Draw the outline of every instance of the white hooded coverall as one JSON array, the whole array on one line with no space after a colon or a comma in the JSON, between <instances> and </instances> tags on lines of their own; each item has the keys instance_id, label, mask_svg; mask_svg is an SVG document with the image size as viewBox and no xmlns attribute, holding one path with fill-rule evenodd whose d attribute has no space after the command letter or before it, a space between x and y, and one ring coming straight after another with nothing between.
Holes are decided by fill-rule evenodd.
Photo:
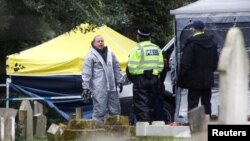
<instances>
[{"instance_id":1,"label":"white hooded coverall","mask_svg":"<svg viewBox=\"0 0 250 141\"><path fill-rule=\"evenodd\" d=\"M120 65L114 54L108 49L107 50L107 61L105 62L100 54L92 47L91 47L90 51L86 56L84 60L82 75L82 79L83 81L82 85L83 89L88 89L90 90L92 94L93 106L93 117L92 115L93 120L102 121L104 120L104 116L108 114L111 115L119 115L121 111L120 103L117 90L117 87L116 87L118 83L122 83L122 76L121 72Z\"/></svg>"}]
</instances>

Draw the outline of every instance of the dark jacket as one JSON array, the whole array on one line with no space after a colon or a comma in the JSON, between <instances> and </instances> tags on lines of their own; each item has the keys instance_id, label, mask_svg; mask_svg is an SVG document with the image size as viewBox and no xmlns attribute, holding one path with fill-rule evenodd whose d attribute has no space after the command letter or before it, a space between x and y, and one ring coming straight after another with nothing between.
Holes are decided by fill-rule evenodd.
<instances>
[{"instance_id":1,"label":"dark jacket","mask_svg":"<svg viewBox=\"0 0 250 141\"><path fill-rule=\"evenodd\" d=\"M208 36L205 34L199 34L197 35L192 37L186 40L185 47L184 46L183 53L181 59L179 76L178 77L178 81L177 85L183 88L210 88L213 86L214 82L214 77L213 73L217 68L218 60L217 45L212 39L212 37Z\"/></svg>"}]
</instances>

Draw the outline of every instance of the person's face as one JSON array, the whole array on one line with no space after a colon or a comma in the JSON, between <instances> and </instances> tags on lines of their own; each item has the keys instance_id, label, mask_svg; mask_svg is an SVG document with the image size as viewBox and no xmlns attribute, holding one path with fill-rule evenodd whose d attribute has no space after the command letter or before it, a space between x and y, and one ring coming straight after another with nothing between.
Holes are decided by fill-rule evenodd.
<instances>
[{"instance_id":1,"label":"person's face","mask_svg":"<svg viewBox=\"0 0 250 141\"><path fill-rule=\"evenodd\" d=\"M203 32L203 30L197 29L196 29L193 27L191 28L192 32L193 35L198 32Z\"/></svg>"},{"instance_id":2,"label":"person's face","mask_svg":"<svg viewBox=\"0 0 250 141\"><path fill-rule=\"evenodd\" d=\"M94 42L93 43L95 47L99 49L103 49L104 47L104 41L103 37L99 36L97 36L94 38Z\"/></svg>"}]
</instances>

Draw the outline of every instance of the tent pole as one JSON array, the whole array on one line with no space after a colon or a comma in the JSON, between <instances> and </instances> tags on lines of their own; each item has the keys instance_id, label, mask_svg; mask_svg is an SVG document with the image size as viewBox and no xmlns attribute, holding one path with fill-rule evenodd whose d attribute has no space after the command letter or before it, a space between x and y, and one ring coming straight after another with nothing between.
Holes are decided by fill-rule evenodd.
<instances>
[{"instance_id":1,"label":"tent pole","mask_svg":"<svg viewBox=\"0 0 250 141\"><path fill-rule=\"evenodd\" d=\"M6 98L9 99L9 85L11 82L11 78L6 78ZM6 101L6 108L9 108L9 101Z\"/></svg>"}]
</instances>

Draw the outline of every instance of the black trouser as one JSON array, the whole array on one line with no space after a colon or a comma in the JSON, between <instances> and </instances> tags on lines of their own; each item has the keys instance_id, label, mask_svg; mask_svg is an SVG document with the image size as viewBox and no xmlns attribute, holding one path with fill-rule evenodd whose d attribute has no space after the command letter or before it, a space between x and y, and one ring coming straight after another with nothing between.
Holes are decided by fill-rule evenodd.
<instances>
[{"instance_id":1,"label":"black trouser","mask_svg":"<svg viewBox=\"0 0 250 141\"><path fill-rule=\"evenodd\" d=\"M211 115L211 88L200 88L198 89L188 89L188 111L189 111L194 108L198 106L199 102L200 97L201 99L201 103L204 107L205 111L205 113Z\"/></svg>"},{"instance_id":2,"label":"black trouser","mask_svg":"<svg viewBox=\"0 0 250 141\"><path fill-rule=\"evenodd\" d=\"M154 114L152 110L154 109L155 101L155 96L157 95L158 85L158 80L157 76L153 76L152 78L147 78L142 75L141 76L137 76L134 78L133 91L134 113L135 112L137 122L138 121L147 121L151 122L153 118Z\"/></svg>"}]
</instances>

